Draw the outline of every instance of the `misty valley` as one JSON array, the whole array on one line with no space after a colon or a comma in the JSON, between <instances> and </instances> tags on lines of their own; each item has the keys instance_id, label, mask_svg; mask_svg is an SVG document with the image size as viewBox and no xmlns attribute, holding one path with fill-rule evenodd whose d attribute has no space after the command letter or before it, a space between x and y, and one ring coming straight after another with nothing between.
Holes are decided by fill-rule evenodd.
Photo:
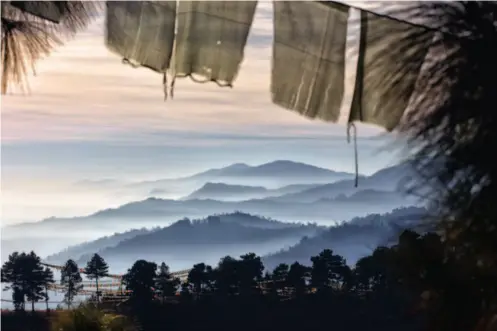
<instances>
[{"instance_id":1,"label":"misty valley","mask_svg":"<svg viewBox=\"0 0 497 331\"><path fill-rule=\"evenodd\" d=\"M143 195L143 199L127 203L115 208L100 210L90 215L67 218L52 217L39 221L6 226L2 230L2 261L13 251L35 251L45 262L60 265L71 259L82 265L96 252L107 260L113 273L124 273L138 258L157 262L166 261L173 270L186 269L199 262L215 264L225 255L238 256L248 252L253 252L263 257L266 266L271 268L282 262L289 263L297 261L306 264L310 257L327 248L331 248L346 258L348 264L353 264L360 258L369 254L378 246L394 241L400 232L423 218L426 211L415 198L402 193L405 184L413 176L408 166L403 163L383 169L369 176L360 176L358 188L354 187L354 174L334 171L292 161L277 161L256 166L235 164L222 168L208 170L188 177L124 184L109 180L76 182L75 186L91 186L95 189L125 191ZM177 194L175 199L166 197L173 191Z\"/></svg>"},{"instance_id":2,"label":"misty valley","mask_svg":"<svg viewBox=\"0 0 497 331\"><path fill-rule=\"evenodd\" d=\"M1 264L1 329L12 331L497 331L497 222L496 195L497 159L494 154L497 95L497 1L80 1L1 1L2 26L1 108L2 182L0 256Z\"/></svg>"}]
</instances>

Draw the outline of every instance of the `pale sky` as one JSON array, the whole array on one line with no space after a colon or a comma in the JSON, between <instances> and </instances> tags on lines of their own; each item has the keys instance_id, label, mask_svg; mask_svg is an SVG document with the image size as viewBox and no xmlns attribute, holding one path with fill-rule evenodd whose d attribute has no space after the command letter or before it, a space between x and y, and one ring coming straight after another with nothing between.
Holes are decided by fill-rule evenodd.
<instances>
[{"instance_id":1,"label":"pale sky","mask_svg":"<svg viewBox=\"0 0 497 331\"><path fill-rule=\"evenodd\" d=\"M147 69L134 69L122 64L120 58L105 48L103 18L99 19L83 32L37 64L37 75L30 80L30 95L10 94L1 99L2 145L2 195L12 201L22 199L22 194L31 194L36 186L43 187L42 193L50 190L48 186L60 181L75 181L87 178L114 178L137 180L170 177L236 162L257 164L278 159L290 159L339 170L353 171L353 147L346 142L346 129L344 123L334 124L308 119L272 104L270 100L270 73L272 46L272 3L260 1L245 53L245 58L233 89L221 88L214 84L197 84L187 79L177 80L174 100L163 101L162 76ZM391 155L378 154L378 149L384 146L388 138L367 138L383 133L381 129L360 125L358 129L361 172L370 173L392 162ZM353 63L348 68L349 89L343 107L347 107L350 97ZM3 198L3 219L7 208L13 209Z\"/></svg>"}]
</instances>

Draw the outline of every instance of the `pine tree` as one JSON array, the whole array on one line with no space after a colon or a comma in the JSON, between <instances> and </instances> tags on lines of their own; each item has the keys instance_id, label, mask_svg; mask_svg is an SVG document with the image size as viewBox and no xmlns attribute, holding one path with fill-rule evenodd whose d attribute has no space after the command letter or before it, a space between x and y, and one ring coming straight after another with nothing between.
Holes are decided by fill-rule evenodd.
<instances>
[{"instance_id":1,"label":"pine tree","mask_svg":"<svg viewBox=\"0 0 497 331\"><path fill-rule=\"evenodd\" d=\"M177 278L173 278L169 270L169 267L163 262L159 268L159 272L156 279L156 289L160 292L162 302L169 296L175 296L177 289L180 284L180 280Z\"/></svg>"},{"instance_id":2,"label":"pine tree","mask_svg":"<svg viewBox=\"0 0 497 331\"><path fill-rule=\"evenodd\" d=\"M189 301L192 297L191 284L187 281L185 282L183 282L180 287L180 296L181 300L185 301Z\"/></svg>"},{"instance_id":3,"label":"pine tree","mask_svg":"<svg viewBox=\"0 0 497 331\"><path fill-rule=\"evenodd\" d=\"M198 263L200 264L195 264L188 274L188 281L192 287L192 293L196 295L194 296L198 299L203 292L207 289L211 287L212 273L212 267L207 265L203 263Z\"/></svg>"},{"instance_id":4,"label":"pine tree","mask_svg":"<svg viewBox=\"0 0 497 331\"><path fill-rule=\"evenodd\" d=\"M142 305L146 305L152 302L154 298L154 291L155 281L157 277L156 270L157 272L157 264L143 260L137 260L123 277L123 282L126 286L126 289L131 291L131 302Z\"/></svg>"},{"instance_id":5,"label":"pine tree","mask_svg":"<svg viewBox=\"0 0 497 331\"><path fill-rule=\"evenodd\" d=\"M44 298L43 292L45 288L44 283L45 283L44 270L43 266L41 264L41 259L32 251L28 256L26 266L28 270L30 270L27 274L27 289L26 296L29 301L31 301L32 307L32 311L34 311L35 303Z\"/></svg>"},{"instance_id":6,"label":"pine tree","mask_svg":"<svg viewBox=\"0 0 497 331\"><path fill-rule=\"evenodd\" d=\"M13 291L12 297L15 307L24 310L24 303L26 299L32 303L32 309L34 312L34 304L41 299L44 298L43 291L45 287L45 281L43 269L40 258L32 251L28 254L15 252L9 256L9 258L2 267L2 282L9 283L10 287Z\"/></svg>"},{"instance_id":7,"label":"pine tree","mask_svg":"<svg viewBox=\"0 0 497 331\"><path fill-rule=\"evenodd\" d=\"M75 261L69 259L64 266L61 272L61 285L66 286L66 292L64 296L64 299L67 304L68 308L70 308L74 298L83 287L82 282L82 278L80 274L79 269Z\"/></svg>"},{"instance_id":8,"label":"pine tree","mask_svg":"<svg viewBox=\"0 0 497 331\"><path fill-rule=\"evenodd\" d=\"M87 264L86 269L86 274L89 279L95 279L96 285L96 289L97 303L101 302L100 301L100 296L99 285L98 280L104 277L108 276L108 266L104 259L98 254L94 254Z\"/></svg>"},{"instance_id":9,"label":"pine tree","mask_svg":"<svg viewBox=\"0 0 497 331\"><path fill-rule=\"evenodd\" d=\"M273 282L272 287L274 292L276 292L276 296L278 296L287 286L287 281L290 268L289 264L281 263L277 265L273 271L272 277L271 277Z\"/></svg>"},{"instance_id":10,"label":"pine tree","mask_svg":"<svg viewBox=\"0 0 497 331\"><path fill-rule=\"evenodd\" d=\"M49 285L54 283L54 277L53 273L50 268L48 268L48 267L44 269L44 283L45 293L44 293L46 305L46 309L48 312L49 308L48 304L49 298L48 292L49 288Z\"/></svg>"},{"instance_id":11,"label":"pine tree","mask_svg":"<svg viewBox=\"0 0 497 331\"><path fill-rule=\"evenodd\" d=\"M299 297L305 293L307 285L307 279L309 275L309 268L295 261L290 267L287 277L287 281L288 286L293 288L295 297Z\"/></svg>"}]
</instances>

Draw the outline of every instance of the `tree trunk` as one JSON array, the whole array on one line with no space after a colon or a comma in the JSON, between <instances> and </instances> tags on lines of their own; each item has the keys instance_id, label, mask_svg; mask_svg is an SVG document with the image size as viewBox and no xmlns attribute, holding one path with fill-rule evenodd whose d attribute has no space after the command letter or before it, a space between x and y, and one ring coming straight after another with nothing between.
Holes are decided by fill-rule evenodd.
<instances>
[{"instance_id":1,"label":"tree trunk","mask_svg":"<svg viewBox=\"0 0 497 331\"><path fill-rule=\"evenodd\" d=\"M100 299L99 286L98 281L98 277L95 278L96 282L96 289L97 305L97 309L99 306Z\"/></svg>"},{"instance_id":2,"label":"tree trunk","mask_svg":"<svg viewBox=\"0 0 497 331\"><path fill-rule=\"evenodd\" d=\"M46 304L46 309L47 313L49 309L48 302L48 287L45 287L45 288L46 293L45 291L46 299L45 297Z\"/></svg>"},{"instance_id":3,"label":"tree trunk","mask_svg":"<svg viewBox=\"0 0 497 331\"><path fill-rule=\"evenodd\" d=\"M31 301L32 305L32 312L36 311L35 310L35 301L33 300Z\"/></svg>"}]
</instances>

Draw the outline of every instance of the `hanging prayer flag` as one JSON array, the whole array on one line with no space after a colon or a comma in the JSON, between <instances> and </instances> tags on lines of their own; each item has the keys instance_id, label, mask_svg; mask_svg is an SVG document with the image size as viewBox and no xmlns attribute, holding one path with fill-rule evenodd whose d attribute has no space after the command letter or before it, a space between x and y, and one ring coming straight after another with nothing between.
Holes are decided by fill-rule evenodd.
<instances>
[{"instance_id":1,"label":"hanging prayer flag","mask_svg":"<svg viewBox=\"0 0 497 331\"><path fill-rule=\"evenodd\" d=\"M345 53L347 34L347 24L349 13L349 6L326 2L274 1L274 40L272 66L271 87L272 101L276 104L311 118L318 118L328 121L337 121L344 93L345 65Z\"/></svg>"},{"instance_id":2,"label":"hanging prayer flag","mask_svg":"<svg viewBox=\"0 0 497 331\"><path fill-rule=\"evenodd\" d=\"M59 1L11 1L10 4L14 7L18 8L22 11L46 20L50 21L54 23L59 23L62 17L63 13L63 6L59 5Z\"/></svg>"},{"instance_id":3,"label":"hanging prayer flag","mask_svg":"<svg viewBox=\"0 0 497 331\"><path fill-rule=\"evenodd\" d=\"M231 86L237 75L244 55L244 50L255 13L257 1L180 1L178 7L178 29L176 39L173 70L176 77L191 77L194 81L198 80L192 75L198 75L202 77L201 82L215 81L220 85Z\"/></svg>"},{"instance_id":4,"label":"hanging prayer flag","mask_svg":"<svg viewBox=\"0 0 497 331\"><path fill-rule=\"evenodd\" d=\"M176 1L107 1L106 42L106 46L112 51L120 55L127 61L134 65L147 67L155 71L164 73L169 67L174 42L175 30L176 8Z\"/></svg>"},{"instance_id":5,"label":"hanging prayer flag","mask_svg":"<svg viewBox=\"0 0 497 331\"><path fill-rule=\"evenodd\" d=\"M417 79L429 48L422 42L415 42L415 40L431 40L430 32L420 27L370 13L361 12L361 25L356 80L349 121L360 121L378 125L390 131L398 125L407 107L414 92Z\"/></svg>"}]
</instances>

